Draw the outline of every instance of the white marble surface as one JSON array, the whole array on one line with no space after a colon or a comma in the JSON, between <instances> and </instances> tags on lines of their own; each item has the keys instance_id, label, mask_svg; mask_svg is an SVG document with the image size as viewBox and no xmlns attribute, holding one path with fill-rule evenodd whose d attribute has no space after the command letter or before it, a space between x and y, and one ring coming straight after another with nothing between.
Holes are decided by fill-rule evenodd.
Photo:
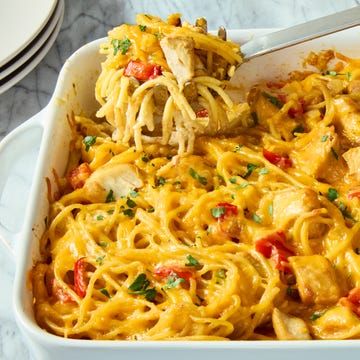
<instances>
[{"instance_id":1,"label":"white marble surface","mask_svg":"<svg viewBox=\"0 0 360 360\"><path fill-rule=\"evenodd\" d=\"M164 16L172 12L181 12L184 18L191 21L200 16L207 17L210 29L215 28L220 25L231 28L286 27L348 8L360 4L359 0L221 0L91 0L66 0L65 18L58 39L48 54L32 72L18 84L0 96L0 139L17 126L44 107L48 102L54 88L59 71L66 58L78 48L84 44L94 39L105 36L107 31L112 27L123 22L132 22L136 13L143 12ZM10 261L6 259L0 247L0 360L21 360L30 359L30 355L14 322L11 306L13 267Z\"/></svg>"}]
</instances>

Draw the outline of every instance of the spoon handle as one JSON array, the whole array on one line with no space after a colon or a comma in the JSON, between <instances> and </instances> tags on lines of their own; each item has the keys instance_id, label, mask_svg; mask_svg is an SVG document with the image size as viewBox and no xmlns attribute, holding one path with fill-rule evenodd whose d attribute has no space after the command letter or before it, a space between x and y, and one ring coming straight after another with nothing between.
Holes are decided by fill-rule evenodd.
<instances>
[{"instance_id":1,"label":"spoon handle","mask_svg":"<svg viewBox=\"0 0 360 360\"><path fill-rule=\"evenodd\" d=\"M359 25L360 25L360 5L347 10L323 17L272 33L254 38L241 46L241 51L246 61L253 58L304 42L336 32Z\"/></svg>"}]
</instances>

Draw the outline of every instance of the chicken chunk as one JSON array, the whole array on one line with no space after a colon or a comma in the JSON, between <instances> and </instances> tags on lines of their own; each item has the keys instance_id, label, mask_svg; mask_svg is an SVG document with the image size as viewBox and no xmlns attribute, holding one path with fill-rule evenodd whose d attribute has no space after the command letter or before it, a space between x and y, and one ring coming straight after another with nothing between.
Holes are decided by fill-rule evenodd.
<instances>
[{"instance_id":1,"label":"chicken chunk","mask_svg":"<svg viewBox=\"0 0 360 360\"><path fill-rule=\"evenodd\" d=\"M294 256L289 258L289 261L294 271L301 299L304 304L308 305L317 304L324 305L333 304L337 302L341 295L339 285L338 285L335 272L328 259L320 255L313 255L309 256Z\"/></svg>"},{"instance_id":2,"label":"chicken chunk","mask_svg":"<svg viewBox=\"0 0 360 360\"><path fill-rule=\"evenodd\" d=\"M303 189L289 189L277 191L273 193L273 216L274 222L277 228L285 229L292 225L296 218L306 212L308 212L321 206L316 192L309 188L305 188Z\"/></svg>"},{"instance_id":3,"label":"chicken chunk","mask_svg":"<svg viewBox=\"0 0 360 360\"><path fill-rule=\"evenodd\" d=\"M335 116L335 125L350 142L353 145L360 145L360 106L353 100L347 96L340 96L334 99L334 103L336 111Z\"/></svg>"},{"instance_id":4,"label":"chicken chunk","mask_svg":"<svg viewBox=\"0 0 360 360\"><path fill-rule=\"evenodd\" d=\"M109 162L96 170L85 182L84 189L87 196L92 202L104 202L108 194L111 192L113 196L116 200L122 196L127 196L132 189L142 187L143 183L138 173L137 168L133 165L129 164L113 163Z\"/></svg>"},{"instance_id":5,"label":"chicken chunk","mask_svg":"<svg viewBox=\"0 0 360 360\"><path fill-rule=\"evenodd\" d=\"M189 81L194 77L195 63L194 43L193 39L189 37L171 36L167 36L160 41L160 45L164 53L167 62L172 72L176 78L181 88L182 88L185 83Z\"/></svg>"},{"instance_id":6,"label":"chicken chunk","mask_svg":"<svg viewBox=\"0 0 360 360\"><path fill-rule=\"evenodd\" d=\"M294 165L309 175L314 177L320 180L324 180L328 182L333 183L344 176L345 168L343 161L339 156L339 141L338 136L335 132L334 127L318 127L302 137L296 149L291 152L290 156L294 163Z\"/></svg>"},{"instance_id":7,"label":"chicken chunk","mask_svg":"<svg viewBox=\"0 0 360 360\"><path fill-rule=\"evenodd\" d=\"M356 147L349 150L342 155L346 162L348 166L349 170L349 175L351 175L355 177L359 182L360 180L360 147Z\"/></svg>"},{"instance_id":8,"label":"chicken chunk","mask_svg":"<svg viewBox=\"0 0 360 360\"><path fill-rule=\"evenodd\" d=\"M289 315L282 312L279 309L275 308L272 314L272 321L274 330L276 335L279 340L307 340L311 339L306 323L301 319L294 316Z\"/></svg>"},{"instance_id":9,"label":"chicken chunk","mask_svg":"<svg viewBox=\"0 0 360 360\"><path fill-rule=\"evenodd\" d=\"M360 336L360 318L353 313L349 308L342 306L335 306L327 311L314 322L311 329L314 336L318 339L323 339L334 340L354 338Z\"/></svg>"}]
</instances>

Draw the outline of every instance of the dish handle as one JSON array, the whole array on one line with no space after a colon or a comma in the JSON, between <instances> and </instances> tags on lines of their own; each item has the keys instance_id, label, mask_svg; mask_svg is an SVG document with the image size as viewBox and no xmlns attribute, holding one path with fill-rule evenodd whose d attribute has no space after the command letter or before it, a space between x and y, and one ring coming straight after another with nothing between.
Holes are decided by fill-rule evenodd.
<instances>
[{"instance_id":1,"label":"dish handle","mask_svg":"<svg viewBox=\"0 0 360 360\"><path fill-rule=\"evenodd\" d=\"M17 241L23 230L24 210L26 202L26 197L21 197L16 186L16 178L21 181L22 189L21 194L29 195L31 186L32 178L37 161L30 161L29 153L33 153L37 160L42 136L43 136L44 124L46 107L44 109L9 133L0 143L0 224L0 243L6 254L9 257L15 262L16 258L16 254L15 249ZM7 219L16 217L18 226L14 226L14 221L9 225ZM17 216L5 216L10 213ZM9 204L11 204L11 212L9 210Z\"/></svg>"}]
</instances>

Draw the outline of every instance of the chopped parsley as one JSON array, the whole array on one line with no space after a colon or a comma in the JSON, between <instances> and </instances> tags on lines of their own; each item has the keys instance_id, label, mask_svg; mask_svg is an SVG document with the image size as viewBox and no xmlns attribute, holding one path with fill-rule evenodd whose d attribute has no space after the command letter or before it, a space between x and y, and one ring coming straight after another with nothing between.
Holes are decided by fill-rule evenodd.
<instances>
[{"instance_id":1,"label":"chopped parsley","mask_svg":"<svg viewBox=\"0 0 360 360\"><path fill-rule=\"evenodd\" d=\"M83 143L85 146L85 151L88 152L91 146L95 144L96 142L96 138L98 137L94 136L89 136L91 135L87 136L83 139Z\"/></svg>"},{"instance_id":2,"label":"chopped parsley","mask_svg":"<svg viewBox=\"0 0 360 360\"><path fill-rule=\"evenodd\" d=\"M131 45L131 41L127 38L126 38L122 40L117 39L113 39L111 42L112 45L114 50L113 53L114 57L120 51L122 55L125 55L130 47Z\"/></svg>"},{"instance_id":3,"label":"chopped parsley","mask_svg":"<svg viewBox=\"0 0 360 360\"><path fill-rule=\"evenodd\" d=\"M188 255L186 258L188 262L184 265L186 266L191 267L197 267L201 266L201 265L198 260L191 255Z\"/></svg>"},{"instance_id":4,"label":"chopped parsley","mask_svg":"<svg viewBox=\"0 0 360 360\"><path fill-rule=\"evenodd\" d=\"M235 184L237 183L237 178L236 177L232 177L229 179L230 183Z\"/></svg>"},{"instance_id":5,"label":"chopped parsley","mask_svg":"<svg viewBox=\"0 0 360 360\"><path fill-rule=\"evenodd\" d=\"M258 165L252 164L253 163L248 163L247 166L247 170L245 174L244 173L243 178L245 178L249 177L256 168L258 168Z\"/></svg>"},{"instance_id":6,"label":"chopped parsley","mask_svg":"<svg viewBox=\"0 0 360 360\"><path fill-rule=\"evenodd\" d=\"M146 163L150 161L150 158L148 154L144 154L141 158L142 161Z\"/></svg>"},{"instance_id":7,"label":"chopped parsley","mask_svg":"<svg viewBox=\"0 0 360 360\"><path fill-rule=\"evenodd\" d=\"M125 209L123 212L124 215L130 217L128 218L133 218L135 214L133 210L129 208L130 209Z\"/></svg>"},{"instance_id":8,"label":"chopped parsley","mask_svg":"<svg viewBox=\"0 0 360 360\"><path fill-rule=\"evenodd\" d=\"M340 202L338 206L338 207L342 214L344 218L348 218L349 219L354 220L354 219L348 209L346 205L342 202Z\"/></svg>"},{"instance_id":9,"label":"chopped parsley","mask_svg":"<svg viewBox=\"0 0 360 360\"><path fill-rule=\"evenodd\" d=\"M259 170L259 174L261 175L265 175L269 173L269 170L265 167L260 169Z\"/></svg>"},{"instance_id":10,"label":"chopped parsley","mask_svg":"<svg viewBox=\"0 0 360 360\"><path fill-rule=\"evenodd\" d=\"M321 142L326 142L328 140L329 136L330 135L323 135L321 138Z\"/></svg>"},{"instance_id":11,"label":"chopped parsley","mask_svg":"<svg viewBox=\"0 0 360 360\"><path fill-rule=\"evenodd\" d=\"M167 280L167 282L164 286L163 289L167 290L173 288L174 288L181 284L185 282L185 279L184 279L180 277L174 276L169 276Z\"/></svg>"},{"instance_id":12,"label":"chopped parsley","mask_svg":"<svg viewBox=\"0 0 360 360\"><path fill-rule=\"evenodd\" d=\"M106 212L111 215L114 213L114 209L111 209Z\"/></svg>"},{"instance_id":13,"label":"chopped parsley","mask_svg":"<svg viewBox=\"0 0 360 360\"><path fill-rule=\"evenodd\" d=\"M192 168L190 168L189 171L190 176L196 180L201 184L203 185L207 185L207 181L206 177L204 177L200 175Z\"/></svg>"},{"instance_id":14,"label":"chopped parsley","mask_svg":"<svg viewBox=\"0 0 360 360\"><path fill-rule=\"evenodd\" d=\"M138 197L139 194L138 193L136 190L132 190L131 192L130 190L129 196L134 198Z\"/></svg>"},{"instance_id":15,"label":"chopped parsley","mask_svg":"<svg viewBox=\"0 0 360 360\"><path fill-rule=\"evenodd\" d=\"M237 189L243 189L250 185L248 182L245 181L243 182L234 188Z\"/></svg>"},{"instance_id":16,"label":"chopped parsley","mask_svg":"<svg viewBox=\"0 0 360 360\"><path fill-rule=\"evenodd\" d=\"M129 293L132 294L140 295L144 295L146 300L151 301L155 299L157 293L155 289L156 288L148 288L151 282L147 279L146 274L142 273L142 274L138 275L136 279L134 281L129 287Z\"/></svg>"},{"instance_id":17,"label":"chopped parsley","mask_svg":"<svg viewBox=\"0 0 360 360\"><path fill-rule=\"evenodd\" d=\"M146 25L139 25L140 31L145 32L146 31L147 27Z\"/></svg>"},{"instance_id":18,"label":"chopped parsley","mask_svg":"<svg viewBox=\"0 0 360 360\"><path fill-rule=\"evenodd\" d=\"M155 186L157 187L162 186L166 183L166 179L163 177L159 177L155 178Z\"/></svg>"},{"instance_id":19,"label":"chopped parsley","mask_svg":"<svg viewBox=\"0 0 360 360\"><path fill-rule=\"evenodd\" d=\"M109 298L110 298L110 295L107 289L106 288L102 288L101 290L100 288L100 292L105 296Z\"/></svg>"},{"instance_id":20,"label":"chopped parsley","mask_svg":"<svg viewBox=\"0 0 360 360\"><path fill-rule=\"evenodd\" d=\"M305 129L303 125L299 124L301 125L297 125L292 131L292 135L295 135L295 133L304 133Z\"/></svg>"},{"instance_id":21,"label":"chopped parsley","mask_svg":"<svg viewBox=\"0 0 360 360\"><path fill-rule=\"evenodd\" d=\"M126 204L129 208L133 208L137 206L136 202L129 198L128 198L126 202Z\"/></svg>"},{"instance_id":22,"label":"chopped parsley","mask_svg":"<svg viewBox=\"0 0 360 360\"><path fill-rule=\"evenodd\" d=\"M273 216L273 204L271 204L273 203L269 204L268 208L268 212L271 217Z\"/></svg>"},{"instance_id":23,"label":"chopped parsley","mask_svg":"<svg viewBox=\"0 0 360 360\"><path fill-rule=\"evenodd\" d=\"M236 145L234 149L234 152L239 152L239 150L244 146L240 144L238 145Z\"/></svg>"},{"instance_id":24,"label":"chopped parsley","mask_svg":"<svg viewBox=\"0 0 360 360\"><path fill-rule=\"evenodd\" d=\"M261 217L259 215L255 214L253 214L252 218L256 223L260 224L262 221Z\"/></svg>"},{"instance_id":25,"label":"chopped parsley","mask_svg":"<svg viewBox=\"0 0 360 360\"><path fill-rule=\"evenodd\" d=\"M336 151L333 147L331 147L331 151L335 159L338 160L339 158L339 157Z\"/></svg>"},{"instance_id":26,"label":"chopped parsley","mask_svg":"<svg viewBox=\"0 0 360 360\"><path fill-rule=\"evenodd\" d=\"M336 72L336 71L331 70L329 71L330 70L326 71L325 75L336 76L337 75L341 75L341 74Z\"/></svg>"},{"instance_id":27,"label":"chopped parsley","mask_svg":"<svg viewBox=\"0 0 360 360\"><path fill-rule=\"evenodd\" d=\"M114 202L115 200L115 199L114 195L113 190L110 190L106 197L106 198L105 202L107 203Z\"/></svg>"},{"instance_id":28,"label":"chopped parsley","mask_svg":"<svg viewBox=\"0 0 360 360\"><path fill-rule=\"evenodd\" d=\"M97 256L96 261L99 265L103 265L104 260L105 256L106 255L103 255L98 257Z\"/></svg>"},{"instance_id":29,"label":"chopped parsley","mask_svg":"<svg viewBox=\"0 0 360 360\"><path fill-rule=\"evenodd\" d=\"M327 194L327 198L331 201L333 201L337 199L338 197L338 193L336 189L334 188L329 188Z\"/></svg>"},{"instance_id":30,"label":"chopped parsley","mask_svg":"<svg viewBox=\"0 0 360 360\"><path fill-rule=\"evenodd\" d=\"M104 218L104 216L102 215L97 215L96 220L99 221L103 220Z\"/></svg>"},{"instance_id":31,"label":"chopped parsley","mask_svg":"<svg viewBox=\"0 0 360 360\"><path fill-rule=\"evenodd\" d=\"M225 269L218 269L215 274L215 277L221 279L225 279L226 277L226 273Z\"/></svg>"},{"instance_id":32,"label":"chopped parsley","mask_svg":"<svg viewBox=\"0 0 360 360\"><path fill-rule=\"evenodd\" d=\"M325 313L320 311L316 311L310 316L310 320L313 321L314 321L321 317L321 316Z\"/></svg>"},{"instance_id":33,"label":"chopped parsley","mask_svg":"<svg viewBox=\"0 0 360 360\"><path fill-rule=\"evenodd\" d=\"M148 213L153 213L155 211L154 207L149 207L147 210Z\"/></svg>"},{"instance_id":34,"label":"chopped parsley","mask_svg":"<svg viewBox=\"0 0 360 360\"><path fill-rule=\"evenodd\" d=\"M284 105L282 101L276 97L266 92L262 92L262 95L272 104L278 108L281 109L283 106Z\"/></svg>"},{"instance_id":35,"label":"chopped parsley","mask_svg":"<svg viewBox=\"0 0 360 360\"><path fill-rule=\"evenodd\" d=\"M217 206L219 207L212 208L211 211L211 215L215 218L217 219L221 217L225 214L226 210L225 207L221 206Z\"/></svg>"},{"instance_id":36,"label":"chopped parsley","mask_svg":"<svg viewBox=\"0 0 360 360\"><path fill-rule=\"evenodd\" d=\"M108 246L108 242L102 241L100 241L99 244L99 246L106 248Z\"/></svg>"}]
</instances>

